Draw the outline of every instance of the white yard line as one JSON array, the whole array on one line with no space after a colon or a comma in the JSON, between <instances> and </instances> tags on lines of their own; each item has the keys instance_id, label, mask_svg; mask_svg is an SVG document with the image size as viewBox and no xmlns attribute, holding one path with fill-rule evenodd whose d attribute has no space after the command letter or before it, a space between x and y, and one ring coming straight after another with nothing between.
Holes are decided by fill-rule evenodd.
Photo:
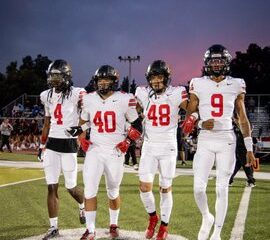
<instances>
[{"instance_id":1,"label":"white yard line","mask_svg":"<svg viewBox=\"0 0 270 240\"><path fill-rule=\"evenodd\" d=\"M65 240L75 240L80 238L85 231L85 228L81 228L77 229L59 230L60 234L60 236L54 239ZM145 240L145 233L143 232L132 231L128 231L121 229L120 230L120 237L116 239L123 240ZM98 239L105 239L103 238L109 239L109 234L108 229L96 229L97 240ZM177 235L169 234L167 239L170 240L187 240L187 239L181 236ZM35 240L40 239L45 235L39 235L41 236L36 236L28 238L22 239L25 240Z\"/></svg>"},{"instance_id":2,"label":"white yard line","mask_svg":"<svg viewBox=\"0 0 270 240\"><path fill-rule=\"evenodd\" d=\"M231 235L230 240L242 240L243 238L245 228L245 224L247 216L248 208L251 192L252 187L246 187L242 196L242 198L239 207L234 224L234 226L231 232Z\"/></svg>"},{"instance_id":3,"label":"white yard line","mask_svg":"<svg viewBox=\"0 0 270 240\"><path fill-rule=\"evenodd\" d=\"M40 180L46 178L44 177L40 177L42 178L37 178L25 180L11 183L0 185L0 188L8 186L15 185L28 182Z\"/></svg>"}]
</instances>

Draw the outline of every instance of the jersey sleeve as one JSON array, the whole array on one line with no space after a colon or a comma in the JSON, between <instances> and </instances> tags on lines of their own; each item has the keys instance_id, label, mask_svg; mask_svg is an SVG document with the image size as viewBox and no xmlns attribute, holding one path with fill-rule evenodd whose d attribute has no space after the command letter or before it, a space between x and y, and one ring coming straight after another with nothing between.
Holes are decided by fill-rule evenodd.
<instances>
[{"instance_id":1,"label":"jersey sleeve","mask_svg":"<svg viewBox=\"0 0 270 240\"><path fill-rule=\"evenodd\" d=\"M89 96L90 95L86 94L82 97L82 104L81 102L82 108L81 115L81 119L85 121L89 121L90 117L89 111L88 110L89 100Z\"/></svg>"},{"instance_id":2,"label":"jersey sleeve","mask_svg":"<svg viewBox=\"0 0 270 240\"><path fill-rule=\"evenodd\" d=\"M181 86L180 86L176 88L175 92L176 96L175 97L177 101L177 105L179 106L180 104L188 99L188 95L185 87Z\"/></svg>"},{"instance_id":3,"label":"jersey sleeve","mask_svg":"<svg viewBox=\"0 0 270 240\"><path fill-rule=\"evenodd\" d=\"M189 87L189 93L196 94L194 95L198 96L198 90L197 83L196 79L192 79L190 82Z\"/></svg>"},{"instance_id":4,"label":"jersey sleeve","mask_svg":"<svg viewBox=\"0 0 270 240\"><path fill-rule=\"evenodd\" d=\"M137 102L142 108L144 107L143 104L143 96L144 98L143 94L144 96L143 92L143 88L142 87L138 87L136 88L135 97Z\"/></svg>"},{"instance_id":5,"label":"jersey sleeve","mask_svg":"<svg viewBox=\"0 0 270 240\"><path fill-rule=\"evenodd\" d=\"M238 79L239 81L239 86L238 95L244 93L246 93L246 84L244 79Z\"/></svg>"},{"instance_id":6,"label":"jersey sleeve","mask_svg":"<svg viewBox=\"0 0 270 240\"><path fill-rule=\"evenodd\" d=\"M127 108L126 117L128 121L128 122L132 123L133 122L138 118L138 114L136 108L137 102L134 95L133 94L129 94L128 97L127 101L128 105Z\"/></svg>"},{"instance_id":7,"label":"jersey sleeve","mask_svg":"<svg viewBox=\"0 0 270 240\"><path fill-rule=\"evenodd\" d=\"M44 106L44 111L45 117L50 117L49 107L47 98L48 92L49 91L44 91L40 94L40 98L41 102Z\"/></svg>"}]
</instances>

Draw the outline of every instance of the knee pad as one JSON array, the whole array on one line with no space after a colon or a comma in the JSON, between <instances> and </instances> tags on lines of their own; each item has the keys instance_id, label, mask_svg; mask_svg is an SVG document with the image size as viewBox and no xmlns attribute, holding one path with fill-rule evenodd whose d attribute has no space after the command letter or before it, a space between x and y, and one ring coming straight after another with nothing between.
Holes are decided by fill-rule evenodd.
<instances>
[{"instance_id":1,"label":"knee pad","mask_svg":"<svg viewBox=\"0 0 270 240\"><path fill-rule=\"evenodd\" d=\"M160 179L159 185L162 189L166 189L172 186L172 180L174 179L170 178L164 178L164 177Z\"/></svg>"},{"instance_id":2,"label":"knee pad","mask_svg":"<svg viewBox=\"0 0 270 240\"><path fill-rule=\"evenodd\" d=\"M69 179L70 180L65 180L65 188L68 189L72 189L76 187L77 183L75 180Z\"/></svg>"},{"instance_id":3,"label":"knee pad","mask_svg":"<svg viewBox=\"0 0 270 240\"><path fill-rule=\"evenodd\" d=\"M108 188L107 191L107 195L110 200L112 200L116 199L119 195L119 188Z\"/></svg>"}]
</instances>

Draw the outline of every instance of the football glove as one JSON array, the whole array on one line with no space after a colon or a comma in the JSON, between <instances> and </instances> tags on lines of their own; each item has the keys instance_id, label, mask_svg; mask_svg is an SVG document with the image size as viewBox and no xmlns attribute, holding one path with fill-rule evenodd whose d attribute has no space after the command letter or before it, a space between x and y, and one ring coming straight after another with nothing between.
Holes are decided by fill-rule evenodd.
<instances>
[{"instance_id":1,"label":"football glove","mask_svg":"<svg viewBox=\"0 0 270 240\"><path fill-rule=\"evenodd\" d=\"M80 126L73 126L66 129L67 136L68 135L69 137L69 135L73 137L77 137L78 136L82 133L83 133L82 127Z\"/></svg>"},{"instance_id":2,"label":"football glove","mask_svg":"<svg viewBox=\"0 0 270 240\"><path fill-rule=\"evenodd\" d=\"M117 144L116 147L117 151L120 151L122 153L126 153L130 145L131 141L127 138L125 140Z\"/></svg>"},{"instance_id":3,"label":"football glove","mask_svg":"<svg viewBox=\"0 0 270 240\"><path fill-rule=\"evenodd\" d=\"M183 122L181 126L182 129L184 134L190 134L192 131L195 125L195 123L198 117L198 114L196 113L192 113L194 114L189 115Z\"/></svg>"},{"instance_id":4,"label":"football glove","mask_svg":"<svg viewBox=\"0 0 270 240\"><path fill-rule=\"evenodd\" d=\"M142 133L135 128L134 127L130 127L128 131L128 136L130 139L135 141L136 140L140 138L141 134Z\"/></svg>"},{"instance_id":5,"label":"football glove","mask_svg":"<svg viewBox=\"0 0 270 240\"><path fill-rule=\"evenodd\" d=\"M83 151L86 152L87 152L87 151L89 147L92 143L91 141L84 138L80 138L79 141L80 139L80 145Z\"/></svg>"},{"instance_id":6,"label":"football glove","mask_svg":"<svg viewBox=\"0 0 270 240\"><path fill-rule=\"evenodd\" d=\"M40 144L38 151L37 157L40 162L43 162L44 157L45 145L46 144Z\"/></svg>"}]
</instances>

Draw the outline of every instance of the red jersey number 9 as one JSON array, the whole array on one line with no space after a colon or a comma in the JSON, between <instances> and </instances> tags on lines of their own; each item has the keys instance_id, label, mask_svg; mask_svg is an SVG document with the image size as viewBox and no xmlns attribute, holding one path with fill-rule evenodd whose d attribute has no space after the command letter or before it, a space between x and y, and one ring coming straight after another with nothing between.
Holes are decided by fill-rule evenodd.
<instances>
[{"instance_id":1,"label":"red jersey number 9","mask_svg":"<svg viewBox=\"0 0 270 240\"><path fill-rule=\"evenodd\" d=\"M223 105L224 107L223 100L223 95L221 94L213 94L211 97L211 105L214 109L211 113L213 117L221 117L223 114Z\"/></svg>"}]
</instances>

